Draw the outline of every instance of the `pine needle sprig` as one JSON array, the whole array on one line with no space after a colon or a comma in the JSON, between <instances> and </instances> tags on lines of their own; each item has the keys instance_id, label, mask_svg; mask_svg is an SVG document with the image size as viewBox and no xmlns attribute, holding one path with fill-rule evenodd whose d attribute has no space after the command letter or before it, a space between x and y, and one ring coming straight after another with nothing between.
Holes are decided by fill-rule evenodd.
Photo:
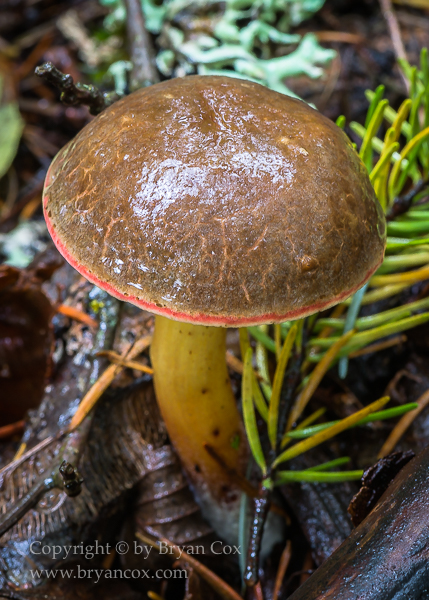
<instances>
[{"instance_id":1,"label":"pine needle sprig","mask_svg":"<svg viewBox=\"0 0 429 600\"><path fill-rule=\"evenodd\" d=\"M384 86L367 92L369 107L364 125L353 122L348 127L360 140L358 152L369 173L370 179L388 220L386 256L382 265L363 289L335 309L334 315L319 314L300 321L298 327L292 323L284 323L271 329L266 326L248 328L246 335L247 342L243 380L246 384L246 400L243 405L246 428L255 461L261 468L267 486L277 485L289 481L334 481L358 478L358 472L292 471L278 471L278 465L349 427L363 426L372 421L397 417L417 407L412 403L382 411L376 402L364 409L367 413L361 416L357 413L345 419L317 424L299 422L307 405L323 377L332 366L339 363L341 378L346 376L348 364L354 354L373 350L375 342L384 347L382 342L429 321L429 298L421 298L404 304L404 292L429 278L429 70L427 49L422 50L419 69L401 60L400 67L410 82L410 95L396 111L384 97ZM291 360L302 353L300 381L296 387L294 404L289 410L288 426L284 432L278 431L281 415L280 391ZM397 306L388 310L380 310L363 317L359 316L361 308L387 298ZM256 416L262 397L266 403L268 416L263 427L258 426ZM268 363L275 360L277 364L274 379L270 379ZM340 117L336 122L343 129L346 125L346 118ZM257 344L255 357L247 334ZM286 449L293 439L302 439L296 445ZM377 402L383 404L388 400L384 398Z\"/></svg>"}]
</instances>

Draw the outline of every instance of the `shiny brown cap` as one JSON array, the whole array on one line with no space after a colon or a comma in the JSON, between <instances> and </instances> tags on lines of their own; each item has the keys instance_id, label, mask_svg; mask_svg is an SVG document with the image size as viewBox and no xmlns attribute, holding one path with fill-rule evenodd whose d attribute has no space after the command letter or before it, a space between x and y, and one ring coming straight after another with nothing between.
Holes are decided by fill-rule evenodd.
<instances>
[{"instance_id":1,"label":"shiny brown cap","mask_svg":"<svg viewBox=\"0 0 429 600\"><path fill-rule=\"evenodd\" d=\"M113 295L147 309L178 320L215 325L242 325L284 321L316 312L345 299L365 283L384 258L385 221L363 165L343 131L306 104L251 82L226 77L191 76L171 80L137 91L108 108L82 130L54 159L45 183L44 208L49 231L61 253L84 276Z\"/></svg>"}]
</instances>

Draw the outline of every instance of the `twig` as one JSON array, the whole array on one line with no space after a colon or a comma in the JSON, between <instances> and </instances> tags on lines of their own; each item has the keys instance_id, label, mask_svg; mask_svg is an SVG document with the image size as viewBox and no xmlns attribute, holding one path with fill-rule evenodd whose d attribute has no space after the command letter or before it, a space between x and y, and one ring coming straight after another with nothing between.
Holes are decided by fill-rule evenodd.
<instances>
[{"instance_id":1,"label":"twig","mask_svg":"<svg viewBox=\"0 0 429 600\"><path fill-rule=\"evenodd\" d=\"M155 61L155 55L150 37L146 28L145 19L142 10L140 0L125 0L127 16L127 34L131 59L133 66L130 79L130 90L134 91L142 87L146 87L160 81Z\"/></svg>"},{"instance_id":2,"label":"twig","mask_svg":"<svg viewBox=\"0 0 429 600\"><path fill-rule=\"evenodd\" d=\"M407 335L399 334L387 340L380 342L375 343L357 351L350 353L349 358L354 358L368 354L374 353L394 346L403 343L407 341Z\"/></svg>"},{"instance_id":3,"label":"twig","mask_svg":"<svg viewBox=\"0 0 429 600\"><path fill-rule=\"evenodd\" d=\"M402 437L407 429L415 419L429 404L429 390L428 390L422 394L417 401L418 408L407 413L402 417L391 432L378 454L379 459L384 457L391 453L401 437Z\"/></svg>"},{"instance_id":4,"label":"twig","mask_svg":"<svg viewBox=\"0 0 429 600\"><path fill-rule=\"evenodd\" d=\"M254 585L254 590L255 600L264 600L264 598L262 588L260 581L259 580L255 586Z\"/></svg>"},{"instance_id":5,"label":"twig","mask_svg":"<svg viewBox=\"0 0 429 600\"><path fill-rule=\"evenodd\" d=\"M20 420L20 421L0 427L0 439L5 439L11 437L16 434L18 433L22 433L23 430L25 425L25 421L24 420Z\"/></svg>"},{"instance_id":6,"label":"twig","mask_svg":"<svg viewBox=\"0 0 429 600\"><path fill-rule=\"evenodd\" d=\"M60 100L65 104L74 106L83 104L88 106L91 114L96 115L103 111L106 107L110 105L121 97L115 92L104 93L93 85L87 85L79 83L74 83L71 75L63 73L50 62L47 62L35 69L36 75L44 79L61 90Z\"/></svg>"},{"instance_id":7,"label":"twig","mask_svg":"<svg viewBox=\"0 0 429 600\"><path fill-rule=\"evenodd\" d=\"M0 218L0 225L10 220L20 213L24 209L26 205L42 192L44 180L46 175L47 168L42 167L36 174L28 185L20 192L10 208L4 205L4 210L1 211Z\"/></svg>"},{"instance_id":8,"label":"twig","mask_svg":"<svg viewBox=\"0 0 429 600\"><path fill-rule=\"evenodd\" d=\"M386 215L386 221L392 221L397 217L408 211L411 206L414 199L428 184L428 180L427 179L423 180L420 180L406 195L395 198L393 203Z\"/></svg>"},{"instance_id":9,"label":"twig","mask_svg":"<svg viewBox=\"0 0 429 600\"><path fill-rule=\"evenodd\" d=\"M303 565L303 567L300 578L300 585L302 585L309 577L312 573L313 571L312 566L313 568L313 561L311 553L311 551L308 551L305 558Z\"/></svg>"},{"instance_id":10,"label":"twig","mask_svg":"<svg viewBox=\"0 0 429 600\"><path fill-rule=\"evenodd\" d=\"M281 556L278 569L276 575L275 583L272 598L272 600L278 600L280 593L285 574L289 565L291 557L291 542L292 541L288 540L284 549Z\"/></svg>"},{"instance_id":11,"label":"twig","mask_svg":"<svg viewBox=\"0 0 429 600\"><path fill-rule=\"evenodd\" d=\"M164 598L157 593L153 591L147 591L147 595L150 599L151 600L164 600Z\"/></svg>"},{"instance_id":12,"label":"twig","mask_svg":"<svg viewBox=\"0 0 429 600\"><path fill-rule=\"evenodd\" d=\"M395 54L398 59L407 60L407 58L395 12L393 8L391 0L379 0L383 15L387 23ZM409 90L409 82L401 70L401 76L408 92Z\"/></svg>"},{"instance_id":13,"label":"twig","mask_svg":"<svg viewBox=\"0 0 429 600\"><path fill-rule=\"evenodd\" d=\"M16 68L14 72L14 76L16 81L20 81L30 74L30 73L41 59L43 55L48 49L52 45L53 37L53 31L48 31L50 32L45 33L41 39L36 46L22 63Z\"/></svg>"},{"instance_id":14,"label":"twig","mask_svg":"<svg viewBox=\"0 0 429 600\"><path fill-rule=\"evenodd\" d=\"M227 350L226 355L226 362L228 367L233 371L243 376L243 362L238 358L229 350ZM254 369L254 375L258 381L265 382L264 378L256 371Z\"/></svg>"},{"instance_id":15,"label":"twig","mask_svg":"<svg viewBox=\"0 0 429 600\"><path fill-rule=\"evenodd\" d=\"M69 425L69 431L74 430L90 412L106 389L108 388L113 380L121 371L124 368L113 364L108 366L87 392L81 402ZM151 344L152 335L146 335L136 341L134 345L123 358L131 361L144 351Z\"/></svg>"},{"instance_id":16,"label":"twig","mask_svg":"<svg viewBox=\"0 0 429 600\"><path fill-rule=\"evenodd\" d=\"M52 474L48 475L42 474L38 479L26 493L8 509L7 513L0 517L0 537L7 531L31 508L37 503L43 494L57 486L57 484Z\"/></svg>"},{"instance_id":17,"label":"twig","mask_svg":"<svg viewBox=\"0 0 429 600\"><path fill-rule=\"evenodd\" d=\"M262 485L260 493L254 500L253 520L250 532L244 577L246 585L254 588L255 593L259 578L259 563L261 543L264 526L271 502L271 485ZM303 357L302 347L306 344L302 344L292 355L287 373L283 378L280 396L276 429L277 435L275 441L275 447L271 447L269 462L273 463L281 447L282 438L286 425L300 376ZM276 472L269 466L264 478L267 483L273 480ZM285 348L292 333L292 328L285 342ZM294 333L290 343L294 343L296 333ZM277 371L273 387L274 390L277 375Z\"/></svg>"},{"instance_id":18,"label":"twig","mask_svg":"<svg viewBox=\"0 0 429 600\"><path fill-rule=\"evenodd\" d=\"M41 450L43 449L52 443L60 440L64 437L65 433L61 430L55 437L51 436L46 438L30 449L16 457L9 463L0 469L0 482L2 482L7 473L11 470L17 468L21 464Z\"/></svg>"},{"instance_id":19,"label":"twig","mask_svg":"<svg viewBox=\"0 0 429 600\"><path fill-rule=\"evenodd\" d=\"M161 542L170 549L169 555L173 557L180 562L187 562L197 574L203 579L225 600L242 600L241 596L216 574L207 567L195 559L192 555L187 553L186 549L180 548L167 539L162 537L159 538L159 541L155 541L148 536L136 531L135 536L147 545L159 550L160 549L159 542Z\"/></svg>"},{"instance_id":20,"label":"twig","mask_svg":"<svg viewBox=\"0 0 429 600\"><path fill-rule=\"evenodd\" d=\"M107 357L109 361L121 366L125 368L133 369L138 371L152 375L155 371L151 368L136 361L126 359L122 357L117 353L113 351L108 350L97 353L97 356L103 356Z\"/></svg>"},{"instance_id":21,"label":"twig","mask_svg":"<svg viewBox=\"0 0 429 600\"><path fill-rule=\"evenodd\" d=\"M104 62L112 63L115 51L121 44L120 39L116 36L110 35L103 41L96 42L94 37L90 35L77 11L73 9L69 9L57 19L57 26L65 38L70 41L77 47L79 55L83 62L93 69L100 66Z\"/></svg>"},{"instance_id":22,"label":"twig","mask_svg":"<svg viewBox=\"0 0 429 600\"><path fill-rule=\"evenodd\" d=\"M254 499L254 510L253 519L247 554L247 563L244 578L246 585L251 587L256 585L259 580L259 564L260 550L263 531L264 526L269 509L271 492L268 488L263 487L262 492L260 497Z\"/></svg>"},{"instance_id":23,"label":"twig","mask_svg":"<svg viewBox=\"0 0 429 600\"><path fill-rule=\"evenodd\" d=\"M336 43L359 44L364 44L367 42L366 38L361 35L353 33L348 32L327 30L317 31L316 30L315 34L319 42L332 42Z\"/></svg>"},{"instance_id":24,"label":"twig","mask_svg":"<svg viewBox=\"0 0 429 600\"><path fill-rule=\"evenodd\" d=\"M89 327L96 328L98 327L98 322L87 314L80 310L74 307L67 305L61 304L56 307L56 312L89 326Z\"/></svg>"},{"instance_id":25,"label":"twig","mask_svg":"<svg viewBox=\"0 0 429 600\"><path fill-rule=\"evenodd\" d=\"M68 496L74 497L81 493L81 484L83 481L76 469L68 461L63 461L59 469L55 458L52 462L52 466L50 474L42 473L36 481L27 492L8 509L5 513L0 516L0 537L18 522L31 508L35 506L42 496L48 491L54 488L58 488L64 491Z\"/></svg>"}]
</instances>

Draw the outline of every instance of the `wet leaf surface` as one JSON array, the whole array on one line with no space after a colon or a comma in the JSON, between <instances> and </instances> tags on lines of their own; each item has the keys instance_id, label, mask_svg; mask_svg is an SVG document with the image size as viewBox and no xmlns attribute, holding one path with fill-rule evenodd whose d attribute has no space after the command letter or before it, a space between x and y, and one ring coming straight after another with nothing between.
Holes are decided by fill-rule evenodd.
<instances>
[{"instance_id":1,"label":"wet leaf surface","mask_svg":"<svg viewBox=\"0 0 429 600\"><path fill-rule=\"evenodd\" d=\"M23 271L6 265L0 266L0 386L2 390L2 400L0 406L0 424L5 424L22 419L27 410L39 405L51 366L51 358L54 342L52 320L55 308L42 289L42 283L59 265L58 258L49 263L40 257L39 263Z\"/></svg>"}]
</instances>

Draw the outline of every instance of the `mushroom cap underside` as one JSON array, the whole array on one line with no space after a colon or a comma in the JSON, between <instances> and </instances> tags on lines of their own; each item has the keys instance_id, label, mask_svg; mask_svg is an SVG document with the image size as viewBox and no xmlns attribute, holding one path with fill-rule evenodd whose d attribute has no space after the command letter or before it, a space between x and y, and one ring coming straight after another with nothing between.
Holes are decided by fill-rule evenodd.
<instances>
[{"instance_id":1,"label":"mushroom cap underside","mask_svg":"<svg viewBox=\"0 0 429 600\"><path fill-rule=\"evenodd\" d=\"M188 76L141 89L107 108L57 154L45 181L44 208L48 228L60 252L84 276L117 297L177 320L216 325L241 325L284 321L313 313L341 301L361 287L382 261L385 243L385 220L364 166L343 131L306 104L248 81L212 76Z\"/></svg>"}]
</instances>

